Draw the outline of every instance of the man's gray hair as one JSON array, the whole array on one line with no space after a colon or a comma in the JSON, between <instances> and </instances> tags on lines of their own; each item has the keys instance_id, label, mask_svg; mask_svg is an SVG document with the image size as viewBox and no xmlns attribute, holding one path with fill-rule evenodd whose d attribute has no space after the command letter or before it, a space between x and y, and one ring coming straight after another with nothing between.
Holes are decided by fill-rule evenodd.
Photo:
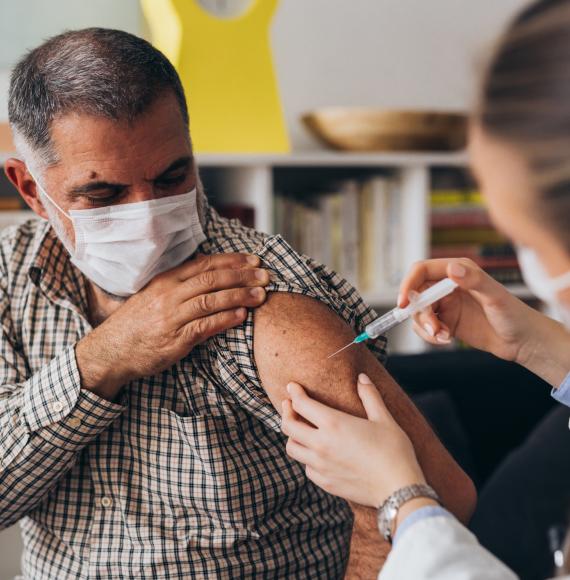
<instances>
[{"instance_id":1,"label":"man's gray hair","mask_svg":"<svg viewBox=\"0 0 570 580\"><path fill-rule=\"evenodd\" d=\"M12 72L9 91L9 120L18 153L37 171L58 161L50 139L51 123L58 117L73 112L84 113L116 120L133 121L165 92L172 91L178 101L184 121L188 127L188 112L183 88L177 72L165 56L148 42L124 31L98 28L90 28L64 33L51 38L25 55Z\"/></svg>"}]
</instances>

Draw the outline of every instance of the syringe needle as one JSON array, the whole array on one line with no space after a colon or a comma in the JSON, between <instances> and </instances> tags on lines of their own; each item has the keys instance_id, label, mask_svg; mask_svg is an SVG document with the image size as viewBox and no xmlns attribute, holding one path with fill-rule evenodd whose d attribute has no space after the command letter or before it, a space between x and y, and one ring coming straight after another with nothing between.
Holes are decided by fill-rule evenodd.
<instances>
[{"instance_id":1,"label":"syringe needle","mask_svg":"<svg viewBox=\"0 0 570 580\"><path fill-rule=\"evenodd\" d=\"M345 346L335 352L327 357L327 359L329 359L335 356L355 343L352 341Z\"/></svg>"}]
</instances>

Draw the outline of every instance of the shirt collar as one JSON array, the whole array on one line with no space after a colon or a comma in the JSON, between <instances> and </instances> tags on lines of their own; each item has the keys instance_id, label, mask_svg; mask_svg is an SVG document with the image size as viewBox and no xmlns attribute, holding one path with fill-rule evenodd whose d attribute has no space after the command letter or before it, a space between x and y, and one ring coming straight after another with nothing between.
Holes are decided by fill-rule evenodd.
<instances>
[{"instance_id":1,"label":"shirt collar","mask_svg":"<svg viewBox=\"0 0 570 580\"><path fill-rule=\"evenodd\" d=\"M28 269L28 274L31 281L47 298L56 303L79 311L85 315L88 310L87 288L84 276L71 262L69 254L55 233L49 222L42 220L37 229L33 242Z\"/></svg>"}]
</instances>

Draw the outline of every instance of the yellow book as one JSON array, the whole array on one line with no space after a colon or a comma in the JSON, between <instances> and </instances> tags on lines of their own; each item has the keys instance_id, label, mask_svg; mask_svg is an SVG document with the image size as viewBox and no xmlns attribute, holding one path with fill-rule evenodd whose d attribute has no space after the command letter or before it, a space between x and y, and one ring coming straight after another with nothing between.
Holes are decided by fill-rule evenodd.
<instances>
[{"instance_id":1,"label":"yellow book","mask_svg":"<svg viewBox=\"0 0 570 580\"><path fill-rule=\"evenodd\" d=\"M433 190L430 195L430 200L432 207L443 206L450 206L468 204L483 206L484 204L483 197L479 191L459 189L448 189L442 190Z\"/></svg>"}]
</instances>

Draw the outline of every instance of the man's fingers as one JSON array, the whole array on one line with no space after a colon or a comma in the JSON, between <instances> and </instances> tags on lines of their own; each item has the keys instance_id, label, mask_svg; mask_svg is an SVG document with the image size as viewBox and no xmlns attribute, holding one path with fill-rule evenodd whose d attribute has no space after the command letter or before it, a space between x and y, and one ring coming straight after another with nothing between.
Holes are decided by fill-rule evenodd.
<instances>
[{"instance_id":1,"label":"man's fingers","mask_svg":"<svg viewBox=\"0 0 570 580\"><path fill-rule=\"evenodd\" d=\"M315 438L318 433L317 429L300 420L293 409L291 400L284 400L282 404L282 431L288 436L294 439L299 443L305 446L310 446L315 440Z\"/></svg>"},{"instance_id":2,"label":"man's fingers","mask_svg":"<svg viewBox=\"0 0 570 580\"><path fill-rule=\"evenodd\" d=\"M182 302L199 296L217 291L234 288L248 287L258 287L267 285L269 282L269 273L262 269L254 268L252 269L228 269L208 270L188 279L181 283L176 291L176 299Z\"/></svg>"},{"instance_id":3,"label":"man's fingers","mask_svg":"<svg viewBox=\"0 0 570 580\"><path fill-rule=\"evenodd\" d=\"M223 331L238 325L244 321L247 315L247 308L239 308L234 310L221 312L205 317L194 320L183 327L182 328L183 335L190 349L211 337Z\"/></svg>"},{"instance_id":4,"label":"man's fingers","mask_svg":"<svg viewBox=\"0 0 570 580\"><path fill-rule=\"evenodd\" d=\"M265 301L266 295L266 291L261 287L253 288L237 288L204 294L190 299L182 303L177 310L176 314L178 317L180 325L187 324L193 320L214 314L218 312L235 309L241 307L254 308L259 306Z\"/></svg>"},{"instance_id":5,"label":"man's fingers","mask_svg":"<svg viewBox=\"0 0 570 580\"><path fill-rule=\"evenodd\" d=\"M183 281L193 277L203 272L216 269L232 269L255 268L259 267L261 263L259 257L250 254L228 253L226 254L215 254L205 255L201 254L192 259L185 262L171 271L176 277L178 281Z\"/></svg>"},{"instance_id":6,"label":"man's fingers","mask_svg":"<svg viewBox=\"0 0 570 580\"><path fill-rule=\"evenodd\" d=\"M363 405L369 420L376 422L380 422L392 417L391 416L379 392L368 376L362 373L358 376L358 393Z\"/></svg>"},{"instance_id":7,"label":"man's fingers","mask_svg":"<svg viewBox=\"0 0 570 580\"><path fill-rule=\"evenodd\" d=\"M291 397L293 409L298 414L310 422L317 427L322 427L335 418L340 412L325 405L309 397L302 386L296 383L289 383L287 389Z\"/></svg>"}]
</instances>

